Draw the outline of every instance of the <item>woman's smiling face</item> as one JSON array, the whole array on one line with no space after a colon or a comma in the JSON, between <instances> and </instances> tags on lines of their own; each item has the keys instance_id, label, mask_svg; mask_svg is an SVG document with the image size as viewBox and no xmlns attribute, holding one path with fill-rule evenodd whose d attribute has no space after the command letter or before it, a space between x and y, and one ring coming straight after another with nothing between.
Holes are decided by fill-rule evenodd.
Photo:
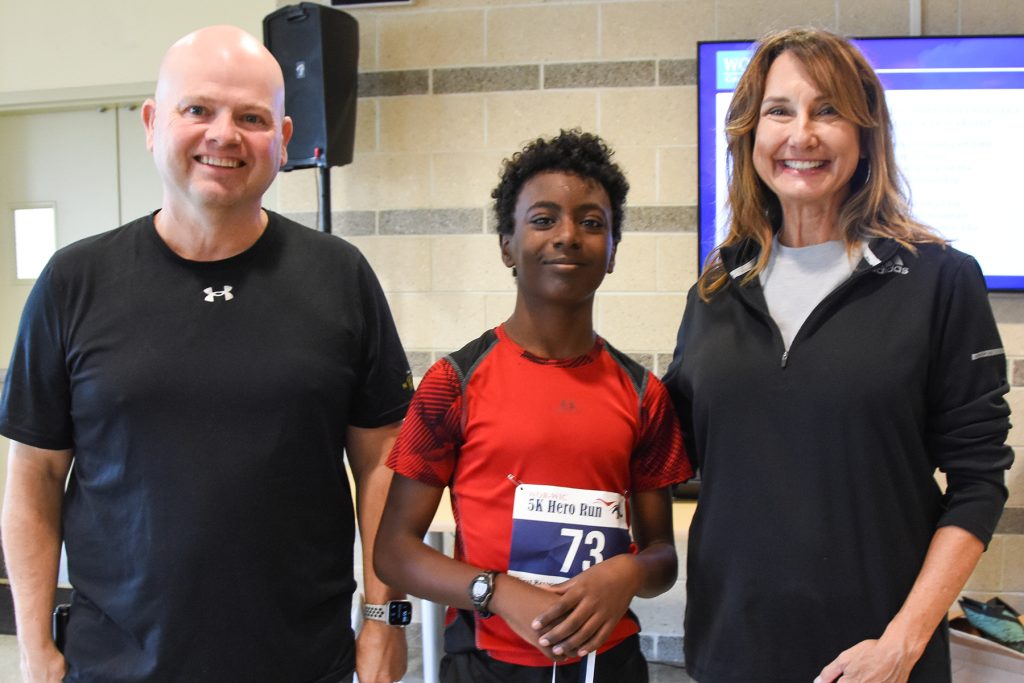
<instances>
[{"instance_id":1,"label":"woman's smiling face","mask_svg":"<svg viewBox=\"0 0 1024 683\"><path fill-rule=\"evenodd\" d=\"M860 160L859 131L857 125L841 116L833 105L810 79L804 66L789 52L783 52L774 61L768 72L754 141L753 162L758 176L778 196L784 214L809 209L823 210L837 218L839 209L849 192L849 184Z\"/></svg>"}]
</instances>

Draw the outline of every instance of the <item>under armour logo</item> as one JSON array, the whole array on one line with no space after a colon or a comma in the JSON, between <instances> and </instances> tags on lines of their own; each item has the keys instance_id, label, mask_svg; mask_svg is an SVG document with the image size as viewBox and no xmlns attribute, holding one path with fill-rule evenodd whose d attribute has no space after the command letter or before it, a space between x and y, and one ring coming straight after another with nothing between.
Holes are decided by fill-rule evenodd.
<instances>
[{"instance_id":1,"label":"under armour logo","mask_svg":"<svg viewBox=\"0 0 1024 683\"><path fill-rule=\"evenodd\" d=\"M205 300L207 302L214 302L219 297L226 301L233 299L232 286L226 284L221 291L215 291L212 287L208 287L203 290L206 295Z\"/></svg>"}]
</instances>

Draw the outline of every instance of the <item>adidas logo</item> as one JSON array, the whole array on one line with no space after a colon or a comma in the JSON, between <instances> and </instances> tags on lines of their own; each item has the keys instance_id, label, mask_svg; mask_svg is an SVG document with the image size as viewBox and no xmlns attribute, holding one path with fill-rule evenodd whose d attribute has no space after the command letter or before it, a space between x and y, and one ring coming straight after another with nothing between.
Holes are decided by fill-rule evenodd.
<instances>
[{"instance_id":1,"label":"adidas logo","mask_svg":"<svg viewBox=\"0 0 1024 683\"><path fill-rule=\"evenodd\" d=\"M874 268L873 271L877 274L883 275L893 273L904 275L909 274L909 268L905 266L900 256L898 255L891 259Z\"/></svg>"}]
</instances>

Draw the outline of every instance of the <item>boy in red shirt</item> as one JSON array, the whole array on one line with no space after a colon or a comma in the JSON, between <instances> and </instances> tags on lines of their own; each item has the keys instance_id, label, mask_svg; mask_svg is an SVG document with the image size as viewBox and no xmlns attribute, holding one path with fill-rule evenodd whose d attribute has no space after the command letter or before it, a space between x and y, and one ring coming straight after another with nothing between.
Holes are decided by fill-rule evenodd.
<instances>
[{"instance_id":1,"label":"boy in red shirt","mask_svg":"<svg viewBox=\"0 0 1024 683\"><path fill-rule=\"evenodd\" d=\"M628 184L601 139L578 131L565 131L551 140L538 139L506 161L501 181L493 192L502 260L516 279L518 299L509 320L431 366L420 384L388 463L395 472L375 546L375 568L383 580L410 593L451 606L440 678L447 683L579 681L647 681L646 663L639 649L639 624L628 608L633 596L653 597L671 588L678 572L671 517L671 486L692 476L676 418L663 385L650 373L599 337L593 330L593 295L614 264ZM454 560L421 542L448 485L457 528Z\"/></svg>"}]
</instances>

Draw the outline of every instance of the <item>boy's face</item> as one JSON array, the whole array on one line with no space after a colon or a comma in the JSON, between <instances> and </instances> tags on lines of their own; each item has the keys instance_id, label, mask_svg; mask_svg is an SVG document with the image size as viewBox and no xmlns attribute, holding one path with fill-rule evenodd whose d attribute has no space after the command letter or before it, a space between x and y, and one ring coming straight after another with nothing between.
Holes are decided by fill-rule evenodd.
<instances>
[{"instance_id":1,"label":"boy's face","mask_svg":"<svg viewBox=\"0 0 1024 683\"><path fill-rule=\"evenodd\" d=\"M616 250L612 236L612 212L607 192L598 181L563 172L544 172L531 177L522 187L515 206L513 235L501 235L500 242L503 262L509 267L516 266L518 293L538 303L578 304L591 303L595 292L607 274L612 272Z\"/></svg>"}]
</instances>

